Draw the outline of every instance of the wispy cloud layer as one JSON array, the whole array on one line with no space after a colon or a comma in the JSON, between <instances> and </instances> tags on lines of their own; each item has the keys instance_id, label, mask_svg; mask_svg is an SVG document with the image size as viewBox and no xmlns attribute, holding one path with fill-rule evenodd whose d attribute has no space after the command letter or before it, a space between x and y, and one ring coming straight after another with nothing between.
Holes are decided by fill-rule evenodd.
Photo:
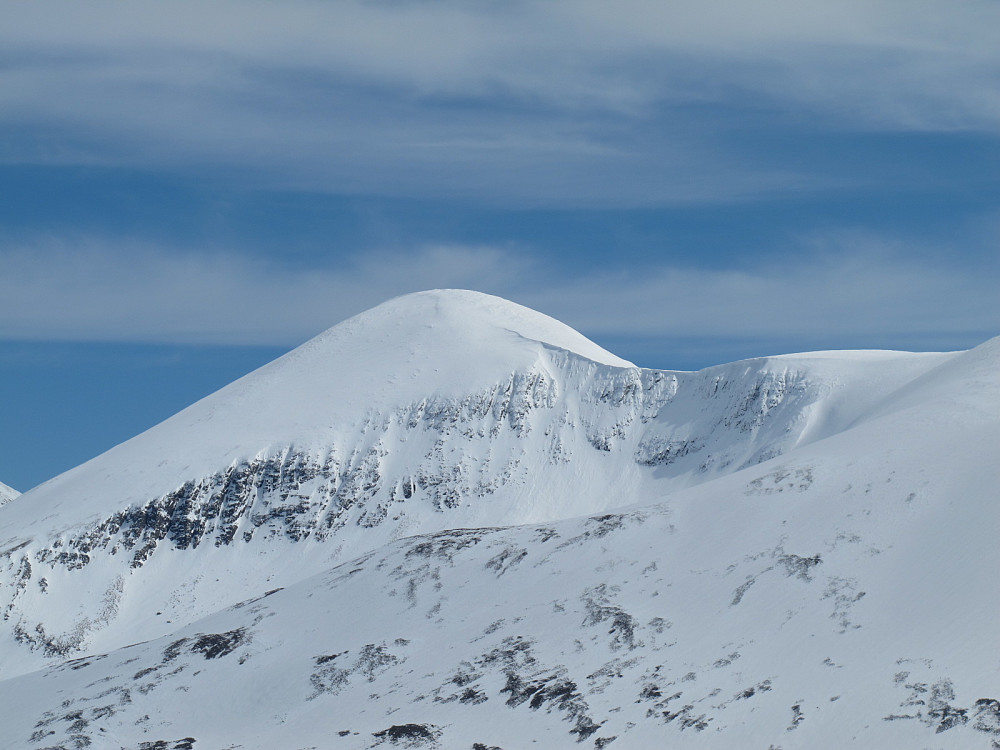
<instances>
[{"instance_id":1,"label":"wispy cloud layer","mask_svg":"<svg viewBox=\"0 0 1000 750\"><path fill-rule=\"evenodd\" d=\"M367 2L110 2L99 0L52 9L36 3L4 2L0 36L0 126L7 131L0 161L239 168L290 184L337 191L455 196L536 204L651 203L725 200L825 185L823 178L778 161L764 167L738 151L717 119L710 126L698 113L705 107L736 107L759 115L784 127L805 120L830 128L941 131L961 130L1000 131L1000 46L995 44L1000 8L995 2L770 0L702 2L559 0L547 3Z\"/></svg>"},{"instance_id":2,"label":"wispy cloud layer","mask_svg":"<svg viewBox=\"0 0 1000 750\"><path fill-rule=\"evenodd\" d=\"M431 247L409 255L372 254L339 262L337 269L294 269L233 254L206 253L200 254L140 245L111 245L82 241L70 245L47 243L0 252L0 338L232 344L294 344L355 313L406 291L445 286L463 286L475 279L489 279L492 286L510 283L519 270L517 262L492 249Z\"/></svg>"},{"instance_id":3,"label":"wispy cloud layer","mask_svg":"<svg viewBox=\"0 0 1000 750\"><path fill-rule=\"evenodd\" d=\"M293 345L351 315L399 294L434 287L468 287L501 294L550 314L591 335L606 338L625 337L819 341L837 337L867 341L873 336L915 342L940 340L941 336L1000 329L1000 302L994 293L1000 280L995 269L953 270L942 264L916 264L889 251L874 239L841 238L828 244L832 253L770 263L748 270L696 270L662 266L606 274L591 272L566 279L516 251L486 247L425 247L412 252L374 253L359 256L335 268L290 271L229 254L184 254L156 248L78 242L71 248L43 244L0 253L0 338Z\"/></svg>"},{"instance_id":4,"label":"wispy cloud layer","mask_svg":"<svg viewBox=\"0 0 1000 750\"><path fill-rule=\"evenodd\" d=\"M317 189L345 195L403 196L580 209L751 200L835 187L839 180L878 179L877 148L849 150L854 163L841 173L818 133L973 131L999 137L1000 7L996 2L760 0L657 0L517 2L340 2L236 0L65 4L55 16L44 4L0 1L0 163L120 165L183 172L267 187ZM707 270L667 263L598 274L593 257L569 276L543 246L523 250L426 244L410 252L356 255L304 270L283 264L277 248L266 262L232 253L182 251L164 241L44 241L0 248L0 337L291 343L394 294L430 287L459 286L495 291L551 313L586 331L610 335L781 336L819 331L911 333L986 329L997 325L996 273L926 261L871 241L833 237L824 243L801 242L801 257ZM798 150L786 148L784 137L795 129L807 133ZM830 169L816 168L803 153L811 148ZM752 131L765 138L745 148Z\"/></svg>"}]
</instances>

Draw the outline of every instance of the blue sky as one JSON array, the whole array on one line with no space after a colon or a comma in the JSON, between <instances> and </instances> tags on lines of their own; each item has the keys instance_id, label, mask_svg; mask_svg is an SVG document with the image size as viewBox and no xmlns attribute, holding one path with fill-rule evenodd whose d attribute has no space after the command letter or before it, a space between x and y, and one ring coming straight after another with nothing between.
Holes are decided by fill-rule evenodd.
<instances>
[{"instance_id":1,"label":"blue sky","mask_svg":"<svg viewBox=\"0 0 1000 750\"><path fill-rule=\"evenodd\" d=\"M337 322L392 296L425 288L462 287L497 293L560 318L617 353L645 366L691 369L749 356L827 348L960 349L1000 334L1000 82L1000 5L991 1L884 0L834 3L806 0L451 2L101 2L53 6L0 0L0 467L0 480L23 490L102 451Z\"/></svg>"}]
</instances>

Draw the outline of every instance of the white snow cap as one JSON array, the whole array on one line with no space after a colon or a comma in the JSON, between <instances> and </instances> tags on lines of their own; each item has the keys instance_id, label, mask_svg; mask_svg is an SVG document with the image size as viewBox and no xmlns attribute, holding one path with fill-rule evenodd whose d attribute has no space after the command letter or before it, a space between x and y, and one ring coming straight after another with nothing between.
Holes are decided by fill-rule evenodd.
<instances>
[{"instance_id":1,"label":"white snow cap","mask_svg":"<svg viewBox=\"0 0 1000 750\"><path fill-rule=\"evenodd\" d=\"M1 482L0 483L0 505L3 505L21 494L18 491Z\"/></svg>"},{"instance_id":2,"label":"white snow cap","mask_svg":"<svg viewBox=\"0 0 1000 750\"><path fill-rule=\"evenodd\" d=\"M632 363L609 352L567 325L547 315L500 297L470 290L452 289L437 289L403 295L392 299L345 321L317 337L317 341L328 337L359 333L359 329L385 326L396 327L417 321L428 329L458 336L468 335L473 341L491 333L506 331L527 339L563 349L600 363L620 367L636 367Z\"/></svg>"},{"instance_id":3,"label":"white snow cap","mask_svg":"<svg viewBox=\"0 0 1000 750\"><path fill-rule=\"evenodd\" d=\"M113 509L168 492L191 478L207 476L232 463L279 445L324 446L356 442L368 414L381 413L430 397L456 398L495 385L515 372L546 367L552 350L563 350L605 366L635 368L630 362L611 354L570 327L546 315L498 297L468 290L433 290L400 296L335 325L287 354L197 402L157 426L31 491L36 503L18 505L17 512L25 514L25 522L62 506L67 528L93 512L97 518ZM15 508L7 508L9 520Z\"/></svg>"}]
</instances>

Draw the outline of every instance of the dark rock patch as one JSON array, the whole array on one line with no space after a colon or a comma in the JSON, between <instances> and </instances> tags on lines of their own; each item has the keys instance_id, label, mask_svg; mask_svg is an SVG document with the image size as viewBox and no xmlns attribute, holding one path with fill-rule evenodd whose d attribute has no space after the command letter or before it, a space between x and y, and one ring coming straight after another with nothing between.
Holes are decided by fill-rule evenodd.
<instances>
[{"instance_id":1,"label":"dark rock patch","mask_svg":"<svg viewBox=\"0 0 1000 750\"><path fill-rule=\"evenodd\" d=\"M394 725L384 730L372 734L380 743L387 742L405 747L429 747L436 746L437 740L441 734L441 730L434 725L409 723L408 724Z\"/></svg>"},{"instance_id":2,"label":"dark rock patch","mask_svg":"<svg viewBox=\"0 0 1000 750\"><path fill-rule=\"evenodd\" d=\"M191 651L203 654L205 659L213 659L222 657L232 653L235 649L249 641L249 637L245 628L239 628L220 634L210 634L198 636L191 645Z\"/></svg>"}]
</instances>

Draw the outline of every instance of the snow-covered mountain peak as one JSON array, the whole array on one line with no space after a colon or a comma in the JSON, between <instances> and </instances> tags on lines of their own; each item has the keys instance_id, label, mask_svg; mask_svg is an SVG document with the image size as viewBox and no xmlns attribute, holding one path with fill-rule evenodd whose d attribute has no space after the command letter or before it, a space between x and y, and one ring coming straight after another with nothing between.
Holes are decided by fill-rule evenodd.
<instances>
[{"instance_id":1,"label":"snow-covered mountain peak","mask_svg":"<svg viewBox=\"0 0 1000 750\"><path fill-rule=\"evenodd\" d=\"M599 363L619 367L635 367L631 363L607 351L565 324L542 313L499 297L471 290L439 289L403 295L353 317L321 334L304 347L330 347L340 349L342 342L349 341L349 346L356 347L363 341L409 348L416 344L435 350L442 346L452 353L462 344L476 348L496 346L513 334L528 341L537 342L568 351Z\"/></svg>"},{"instance_id":2,"label":"snow-covered mountain peak","mask_svg":"<svg viewBox=\"0 0 1000 750\"><path fill-rule=\"evenodd\" d=\"M673 378L638 368L607 352L557 320L499 298L468 291L440 290L399 297L331 328L282 357L196 403L140 435L32 490L29 497L6 505L0 531L0 566L6 561L10 575L46 581L35 588L13 587L6 611L16 641L47 655L78 650L99 633L111 638L162 633L166 622L194 617L256 589L259 566L240 562L243 548L277 561L270 565L279 583L403 536L457 526L513 524L585 514L629 501L613 492L650 476L649 459L633 459L643 424L677 388ZM154 606L171 614L136 625L118 603L104 615L86 614L94 600L123 601L122 574L129 571L129 591L162 574L165 597ZM205 553L231 572L212 581L202 577ZM55 600L74 601L42 624L35 614ZM584 468L582 459L613 450L627 457ZM179 549L193 552L167 563ZM194 586L181 598L177 586ZM297 544L299 551L287 556L288 544Z\"/></svg>"},{"instance_id":3,"label":"snow-covered mountain peak","mask_svg":"<svg viewBox=\"0 0 1000 750\"><path fill-rule=\"evenodd\" d=\"M295 451L327 450L334 445L353 451L363 442L358 435L401 409L443 408L535 375L554 388L552 371L573 360L579 369L636 368L557 320L499 297L466 290L435 290L400 296L340 323L283 356L188 407L166 421L40 487L35 493L52 499L16 509L28 517L54 517L53 510L67 501L73 503L59 518L73 526L95 513L100 517L113 507L158 496L262 453L278 454L294 446ZM113 473L118 479L109 493L107 478ZM100 503L91 513L90 496Z\"/></svg>"},{"instance_id":4,"label":"snow-covered mountain peak","mask_svg":"<svg viewBox=\"0 0 1000 750\"><path fill-rule=\"evenodd\" d=\"M0 507L21 494L18 491L0 482Z\"/></svg>"}]
</instances>

